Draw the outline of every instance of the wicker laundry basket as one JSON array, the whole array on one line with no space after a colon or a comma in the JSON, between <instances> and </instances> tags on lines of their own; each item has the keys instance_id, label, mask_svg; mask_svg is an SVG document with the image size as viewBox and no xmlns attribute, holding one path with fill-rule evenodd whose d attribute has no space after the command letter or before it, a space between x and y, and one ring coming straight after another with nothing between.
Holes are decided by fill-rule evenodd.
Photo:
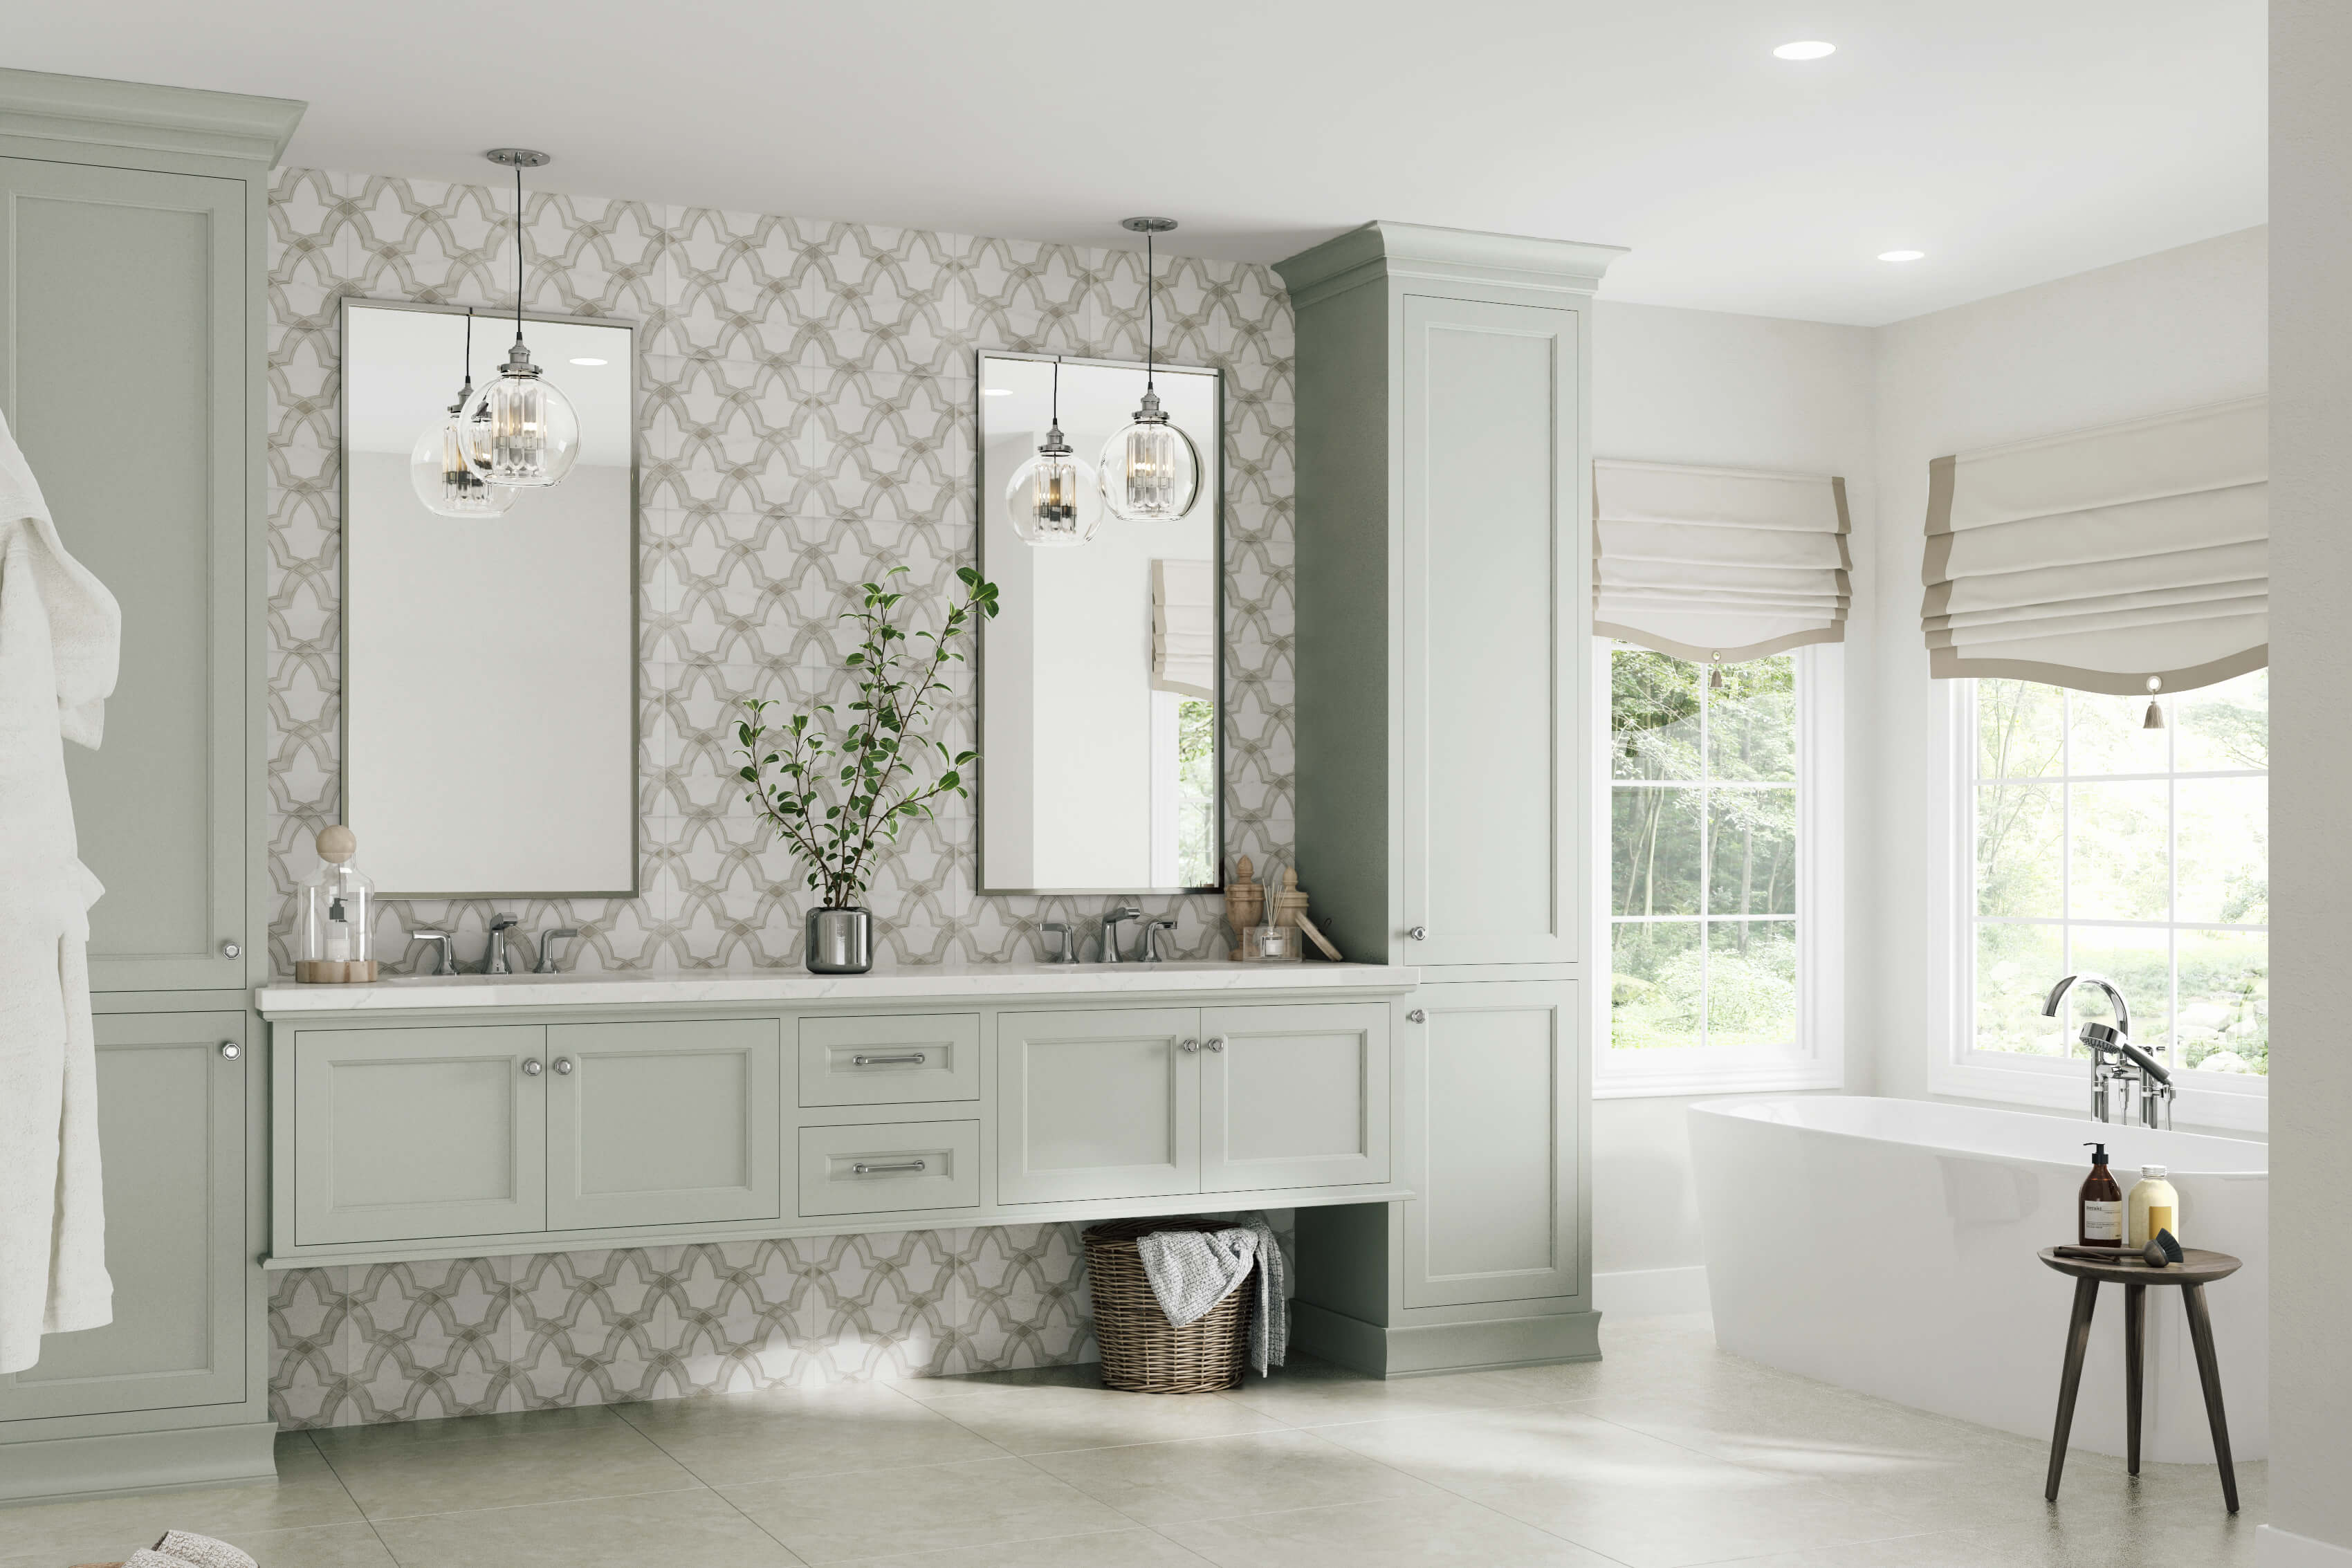
<instances>
[{"instance_id":1,"label":"wicker laundry basket","mask_svg":"<svg viewBox=\"0 0 2352 1568\"><path fill-rule=\"evenodd\" d=\"M1203 1317L1180 1328L1171 1323L1154 1296L1136 1244L1140 1236L1169 1230L1215 1231L1230 1228L1227 1221L1149 1219L1114 1222L1088 1228L1083 1237L1105 1387L1155 1395L1208 1393L1237 1386L1245 1373L1250 1320L1255 1308L1256 1290L1247 1278Z\"/></svg>"}]
</instances>

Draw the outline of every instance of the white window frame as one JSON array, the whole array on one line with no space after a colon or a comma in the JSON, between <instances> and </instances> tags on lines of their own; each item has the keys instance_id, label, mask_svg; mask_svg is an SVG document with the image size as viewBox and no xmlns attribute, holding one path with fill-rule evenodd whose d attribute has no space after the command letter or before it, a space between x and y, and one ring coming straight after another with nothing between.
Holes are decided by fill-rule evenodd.
<instances>
[{"instance_id":1,"label":"white window frame","mask_svg":"<svg viewBox=\"0 0 2352 1568\"><path fill-rule=\"evenodd\" d=\"M1592 1038L1593 1096L1603 1099L1828 1089L1843 1087L1844 826L1843 645L1827 643L1793 650L1792 662L1798 712L1797 771L1798 1040L1794 1051L1755 1046L1616 1051L1612 1046L1610 977L1612 972L1611 755L1611 638L1593 640L1591 745L1595 854L1590 910Z\"/></svg>"},{"instance_id":2,"label":"white window frame","mask_svg":"<svg viewBox=\"0 0 2352 1568\"><path fill-rule=\"evenodd\" d=\"M1976 878L1973 841L1976 746L1972 682L1951 680L1934 683L1945 689L1940 812L1948 835L1930 925L1945 960L1935 980L1945 991L1941 1013L1948 1021L1948 1049L1930 1060L1927 1087L1932 1093L2089 1113L2091 1091L2087 1061L1977 1049L1974 1030ZM2268 1131L2267 1075L2176 1071L2174 1119L2179 1125L2240 1131Z\"/></svg>"}]
</instances>

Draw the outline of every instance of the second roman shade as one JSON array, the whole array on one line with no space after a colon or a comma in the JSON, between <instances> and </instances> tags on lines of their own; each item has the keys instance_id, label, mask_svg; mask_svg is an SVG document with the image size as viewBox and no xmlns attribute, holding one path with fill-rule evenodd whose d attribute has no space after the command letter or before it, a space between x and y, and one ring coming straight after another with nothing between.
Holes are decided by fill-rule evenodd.
<instances>
[{"instance_id":1,"label":"second roman shade","mask_svg":"<svg viewBox=\"0 0 2352 1568\"><path fill-rule=\"evenodd\" d=\"M1802 645L1842 641L1850 600L1849 517L1842 477L1596 458L1594 465L1595 532L1595 632L1691 661L1734 662L1764 657Z\"/></svg>"},{"instance_id":2,"label":"second roman shade","mask_svg":"<svg viewBox=\"0 0 2352 1568\"><path fill-rule=\"evenodd\" d=\"M2267 664L2267 399L2258 397L1937 459L1931 464L1922 623L1934 677L2012 677L2110 695L2191 688L2244 674Z\"/></svg>"}]
</instances>

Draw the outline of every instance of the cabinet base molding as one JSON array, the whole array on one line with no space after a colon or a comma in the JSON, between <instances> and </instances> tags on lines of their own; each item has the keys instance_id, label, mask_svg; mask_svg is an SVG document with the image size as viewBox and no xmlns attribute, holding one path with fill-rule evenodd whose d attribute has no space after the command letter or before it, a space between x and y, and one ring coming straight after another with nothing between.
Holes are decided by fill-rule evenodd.
<instances>
[{"instance_id":1,"label":"cabinet base molding","mask_svg":"<svg viewBox=\"0 0 2352 1568\"><path fill-rule=\"evenodd\" d=\"M36 1440L0 1445L0 1502L13 1503L110 1495L156 1490L278 1479L274 1456L276 1423L266 1421L160 1431Z\"/></svg>"},{"instance_id":2,"label":"cabinet base molding","mask_svg":"<svg viewBox=\"0 0 2352 1568\"><path fill-rule=\"evenodd\" d=\"M1291 1346L1328 1361L1380 1377L1396 1377L1600 1359L1599 1329L1601 1313L1592 1312L1478 1321L1379 1325L1301 1301L1292 1303Z\"/></svg>"}]
</instances>

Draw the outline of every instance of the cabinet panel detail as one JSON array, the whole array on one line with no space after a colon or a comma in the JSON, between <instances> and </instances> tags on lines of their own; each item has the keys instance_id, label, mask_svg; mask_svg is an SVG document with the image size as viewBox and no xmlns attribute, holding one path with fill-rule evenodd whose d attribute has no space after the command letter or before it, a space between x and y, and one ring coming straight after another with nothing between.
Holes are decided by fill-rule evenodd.
<instances>
[{"instance_id":1,"label":"cabinet panel detail","mask_svg":"<svg viewBox=\"0 0 2352 1568\"><path fill-rule=\"evenodd\" d=\"M113 1285L114 1321L100 1328L46 1337L36 1366L0 1380L0 1421L239 1402L246 1381L246 1015L240 1011L105 1016L96 1019L98 1101L106 1218L106 1262ZM235 1059L220 1052L224 1040L240 1047Z\"/></svg>"},{"instance_id":2,"label":"cabinet panel detail","mask_svg":"<svg viewBox=\"0 0 2352 1568\"><path fill-rule=\"evenodd\" d=\"M918 1014L803 1019L798 1029L798 1094L802 1107L975 1101L981 1096L979 1015L963 1013L929 1016Z\"/></svg>"},{"instance_id":3,"label":"cabinet panel detail","mask_svg":"<svg viewBox=\"0 0 2352 1568\"><path fill-rule=\"evenodd\" d=\"M525 1071L527 1062L544 1066L547 1030L535 1025L298 1032L296 1036L296 1239L304 1245L537 1230L546 1226L546 1073Z\"/></svg>"},{"instance_id":4,"label":"cabinet panel detail","mask_svg":"<svg viewBox=\"0 0 2352 1568\"><path fill-rule=\"evenodd\" d=\"M1404 302L1404 924L1427 933L1410 951L1421 964L1571 962L1578 957L1574 894L1575 727L1581 636L1575 592L1579 468L1562 460L1577 449L1579 311L1409 296Z\"/></svg>"},{"instance_id":5,"label":"cabinet panel detail","mask_svg":"<svg viewBox=\"0 0 2352 1568\"><path fill-rule=\"evenodd\" d=\"M1193 1009L1133 1009L1001 1014L998 1022L998 1201L1006 1203L1175 1195L1200 1189L1200 1012Z\"/></svg>"},{"instance_id":6,"label":"cabinet panel detail","mask_svg":"<svg viewBox=\"0 0 2352 1568\"><path fill-rule=\"evenodd\" d=\"M548 1028L548 1225L554 1229L772 1218L782 1213L779 1142L782 1121L779 1023L772 1019L555 1025Z\"/></svg>"},{"instance_id":7,"label":"cabinet panel detail","mask_svg":"<svg viewBox=\"0 0 2352 1568\"><path fill-rule=\"evenodd\" d=\"M805 1127L799 1132L799 1213L810 1217L941 1208L971 1208L980 1203L980 1122L968 1120Z\"/></svg>"},{"instance_id":8,"label":"cabinet panel detail","mask_svg":"<svg viewBox=\"0 0 2352 1568\"><path fill-rule=\"evenodd\" d=\"M1210 1009L1203 1011L1202 1188L1209 1192L1377 1182L1389 1179L1389 1010L1376 1004Z\"/></svg>"},{"instance_id":9,"label":"cabinet panel detail","mask_svg":"<svg viewBox=\"0 0 2352 1568\"><path fill-rule=\"evenodd\" d=\"M1406 1206L1406 1306L1449 1305L1579 1295L1582 1278L1577 1107L1581 1078L1575 984L1568 982L1507 982L1491 985L1425 988L1414 999L1425 1017L1423 1168L1417 1199Z\"/></svg>"}]
</instances>

